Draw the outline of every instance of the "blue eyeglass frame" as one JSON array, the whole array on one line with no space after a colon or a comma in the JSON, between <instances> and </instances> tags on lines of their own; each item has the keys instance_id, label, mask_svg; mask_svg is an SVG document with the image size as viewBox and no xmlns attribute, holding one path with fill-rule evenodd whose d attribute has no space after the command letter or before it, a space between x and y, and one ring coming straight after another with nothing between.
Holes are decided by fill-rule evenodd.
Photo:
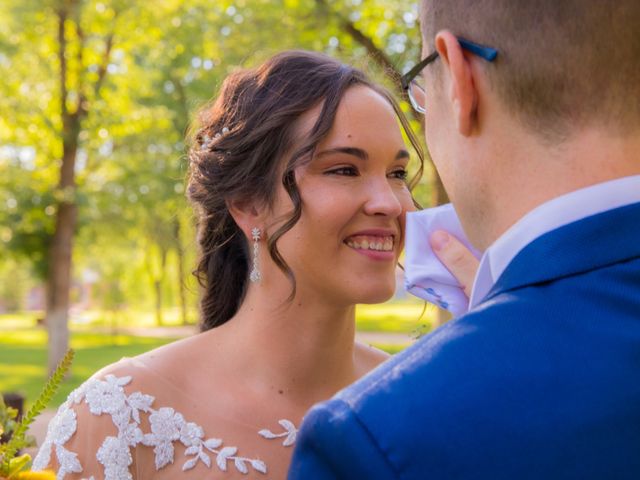
<instances>
[{"instance_id":1,"label":"blue eyeglass frame","mask_svg":"<svg viewBox=\"0 0 640 480\"><path fill-rule=\"evenodd\" d=\"M492 63L496 58L498 54L498 50L494 48L475 43L461 37L456 37L461 47L470 52ZM411 83L425 67L439 57L439 53L434 51L405 74L401 78L401 85L404 91L408 91Z\"/></svg>"}]
</instances>

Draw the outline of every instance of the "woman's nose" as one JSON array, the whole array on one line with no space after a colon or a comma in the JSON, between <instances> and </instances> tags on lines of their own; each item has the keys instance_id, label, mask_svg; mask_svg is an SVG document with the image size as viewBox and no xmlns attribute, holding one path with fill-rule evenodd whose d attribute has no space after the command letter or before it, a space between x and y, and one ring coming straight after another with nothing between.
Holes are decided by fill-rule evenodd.
<instances>
[{"instance_id":1,"label":"woman's nose","mask_svg":"<svg viewBox=\"0 0 640 480\"><path fill-rule=\"evenodd\" d=\"M399 197L398 187L391 185L389 180L385 177L384 181L380 181L372 182L367 191L367 199L364 206L365 213L369 215L383 215L391 217L398 217L402 212L402 203Z\"/></svg>"}]
</instances>

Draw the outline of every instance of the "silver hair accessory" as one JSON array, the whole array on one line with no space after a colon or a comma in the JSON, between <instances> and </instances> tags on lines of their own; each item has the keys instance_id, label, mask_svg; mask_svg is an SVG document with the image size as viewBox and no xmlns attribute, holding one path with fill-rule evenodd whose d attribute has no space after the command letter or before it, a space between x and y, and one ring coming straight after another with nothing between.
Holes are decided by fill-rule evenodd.
<instances>
[{"instance_id":1,"label":"silver hair accessory","mask_svg":"<svg viewBox=\"0 0 640 480\"><path fill-rule=\"evenodd\" d=\"M259 243L261 236L261 231L258 227L254 227L251 232L253 240L253 262L252 269L250 273L250 278L251 282L256 283L261 280L261 274L259 268L258 258L259 248Z\"/></svg>"},{"instance_id":2,"label":"silver hair accessory","mask_svg":"<svg viewBox=\"0 0 640 480\"><path fill-rule=\"evenodd\" d=\"M205 150L209 148L215 139L216 140L217 140L229 133L229 131L230 131L228 127L224 127L221 131L221 132L216 133L213 138L207 135L204 135L201 146L201 150Z\"/></svg>"}]
</instances>

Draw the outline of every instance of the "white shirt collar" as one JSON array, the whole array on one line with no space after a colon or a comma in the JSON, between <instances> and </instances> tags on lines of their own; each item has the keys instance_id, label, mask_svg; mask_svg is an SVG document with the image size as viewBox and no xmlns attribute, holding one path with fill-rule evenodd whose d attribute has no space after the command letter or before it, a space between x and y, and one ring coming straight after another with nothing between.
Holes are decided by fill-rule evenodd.
<instances>
[{"instance_id":1,"label":"white shirt collar","mask_svg":"<svg viewBox=\"0 0 640 480\"><path fill-rule=\"evenodd\" d=\"M470 301L470 309L476 306L486 295L509 264L524 247L544 234L568 224L602 212L634 203L640 202L640 174L597 184L562 195L540 205L528 213L513 225L488 248L482 257L472 290Z\"/></svg>"}]
</instances>

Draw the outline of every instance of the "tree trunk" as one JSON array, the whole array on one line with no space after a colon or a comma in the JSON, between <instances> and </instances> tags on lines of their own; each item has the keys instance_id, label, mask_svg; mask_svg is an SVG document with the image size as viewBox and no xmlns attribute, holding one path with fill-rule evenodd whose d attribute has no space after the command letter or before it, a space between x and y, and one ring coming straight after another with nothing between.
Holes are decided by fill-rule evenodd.
<instances>
[{"instance_id":1,"label":"tree trunk","mask_svg":"<svg viewBox=\"0 0 640 480\"><path fill-rule=\"evenodd\" d=\"M69 346L68 314L69 306L69 295L71 284L72 256L72 243L76 220L76 205L67 203L59 203L56 221L56 227L50 252L49 273L47 288L46 322L49 340L48 365L48 371L52 372L64 356Z\"/></svg>"},{"instance_id":2,"label":"tree trunk","mask_svg":"<svg viewBox=\"0 0 640 480\"><path fill-rule=\"evenodd\" d=\"M55 229L49 254L46 312L46 322L49 339L48 370L52 372L65 354L69 346L68 316L70 291L72 278L72 252L77 213L77 208L75 204L75 189L74 170L79 130L79 118L67 116L64 125L63 155L58 192L59 197L56 215Z\"/></svg>"},{"instance_id":3,"label":"tree trunk","mask_svg":"<svg viewBox=\"0 0 640 480\"><path fill-rule=\"evenodd\" d=\"M77 150L77 146L79 127L79 120L72 117L65 122L65 137L63 141L63 154L58 193L60 197L56 214L55 229L49 254L46 312L46 322L49 340L48 365L48 371L52 372L64 356L69 346L68 314L70 293L72 278L72 257L73 239L76 225L77 209L75 202L75 190L74 169Z\"/></svg>"},{"instance_id":4,"label":"tree trunk","mask_svg":"<svg viewBox=\"0 0 640 480\"><path fill-rule=\"evenodd\" d=\"M180 219L176 216L174 219L174 234L176 245L176 249L178 264L178 279L179 297L181 313L181 319L182 325L187 325L188 323L187 305L186 296L184 260L184 250L182 244Z\"/></svg>"},{"instance_id":5,"label":"tree trunk","mask_svg":"<svg viewBox=\"0 0 640 480\"><path fill-rule=\"evenodd\" d=\"M75 166L82 123L88 112L88 104L83 73L84 61L85 36L80 23L80 10L83 4L77 0L66 0L62 2L56 2L57 32L59 70L59 97L62 128L61 136L63 153L58 186L55 196L57 203L55 229L49 254L47 286L46 322L49 339L49 354L48 365L49 371L53 371L68 349L69 341L68 321L69 297L72 275L72 250L77 218L75 174ZM112 47L113 32L106 39L102 61L98 69L98 78L93 86L97 97L106 75L109 58ZM75 50L75 66L77 70L69 74L67 62L69 55L68 42L65 32L66 22L72 22L75 28L78 44ZM68 79L75 74L77 80L75 95L69 95ZM71 104L75 104L75 109L70 109Z\"/></svg>"},{"instance_id":6,"label":"tree trunk","mask_svg":"<svg viewBox=\"0 0 640 480\"><path fill-rule=\"evenodd\" d=\"M155 306L156 326L163 326L162 300L162 282L158 279L154 279L154 290L156 299Z\"/></svg>"},{"instance_id":7,"label":"tree trunk","mask_svg":"<svg viewBox=\"0 0 640 480\"><path fill-rule=\"evenodd\" d=\"M154 280L154 287L156 299L155 312L156 310L156 322L157 326L163 326L163 302L162 287L166 272L166 268L167 250L161 246L160 250L161 260L160 271L158 276Z\"/></svg>"},{"instance_id":8,"label":"tree trunk","mask_svg":"<svg viewBox=\"0 0 640 480\"><path fill-rule=\"evenodd\" d=\"M67 109L67 77L65 23L68 12L63 8L58 12L58 33L60 72L60 95L61 105L63 154L57 193L57 205L55 229L49 254L46 313L46 322L49 339L48 370L52 372L63 357L69 345L68 316L72 269L72 251L77 212L75 201L75 183L74 172L80 129L81 108L71 114Z\"/></svg>"}]
</instances>

